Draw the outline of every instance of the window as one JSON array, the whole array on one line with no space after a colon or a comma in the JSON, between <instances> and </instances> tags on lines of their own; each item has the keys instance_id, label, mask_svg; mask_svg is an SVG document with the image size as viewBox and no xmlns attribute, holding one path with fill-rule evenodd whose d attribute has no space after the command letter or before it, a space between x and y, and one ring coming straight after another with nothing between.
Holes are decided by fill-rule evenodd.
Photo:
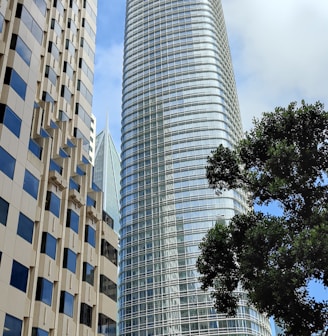
<instances>
[{"instance_id":1,"label":"window","mask_svg":"<svg viewBox=\"0 0 328 336\"><path fill-rule=\"evenodd\" d=\"M65 72L72 81L73 79L74 72L72 67L69 63L65 61L63 67L63 72Z\"/></svg>"},{"instance_id":2,"label":"window","mask_svg":"<svg viewBox=\"0 0 328 336\"><path fill-rule=\"evenodd\" d=\"M108 336L116 336L116 322L114 321L110 318L103 314L99 313L98 318L98 334L100 334Z\"/></svg>"},{"instance_id":3,"label":"window","mask_svg":"<svg viewBox=\"0 0 328 336\"><path fill-rule=\"evenodd\" d=\"M91 92L88 89L84 83L80 80L78 80L77 85L77 90L81 92L81 93L85 98L90 105L92 105L92 101L93 97Z\"/></svg>"},{"instance_id":4,"label":"window","mask_svg":"<svg viewBox=\"0 0 328 336\"><path fill-rule=\"evenodd\" d=\"M43 232L42 236L41 249L41 253L45 253L46 254L50 257L55 260L56 256L56 238L46 232Z\"/></svg>"},{"instance_id":5,"label":"window","mask_svg":"<svg viewBox=\"0 0 328 336\"><path fill-rule=\"evenodd\" d=\"M67 28L69 28L72 32L75 35L77 31L77 28L75 22L71 19L69 17L67 24Z\"/></svg>"},{"instance_id":6,"label":"window","mask_svg":"<svg viewBox=\"0 0 328 336\"><path fill-rule=\"evenodd\" d=\"M92 326L92 307L88 305L85 303L81 303L80 319L80 323L86 325L90 327Z\"/></svg>"},{"instance_id":7,"label":"window","mask_svg":"<svg viewBox=\"0 0 328 336\"><path fill-rule=\"evenodd\" d=\"M1 164L0 167L0 171L1 171L10 178L13 179L14 172L15 168L15 162L16 164L15 158L10 155L6 150L1 147L0 148L0 160Z\"/></svg>"},{"instance_id":8,"label":"window","mask_svg":"<svg viewBox=\"0 0 328 336\"><path fill-rule=\"evenodd\" d=\"M63 313L71 317L73 317L74 301L74 296L67 292L63 291L61 291L60 299L60 303L59 312L62 313Z\"/></svg>"},{"instance_id":9,"label":"window","mask_svg":"<svg viewBox=\"0 0 328 336\"><path fill-rule=\"evenodd\" d=\"M61 2L61 0L54 0L53 5L53 7L57 8L58 11L63 17L64 13L64 7Z\"/></svg>"},{"instance_id":10,"label":"window","mask_svg":"<svg viewBox=\"0 0 328 336\"><path fill-rule=\"evenodd\" d=\"M45 72L45 77L49 79L53 85L56 85L57 81L57 76L55 71L48 65L46 65Z\"/></svg>"},{"instance_id":11,"label":"window","mask_svg":"<svg viewBox=\"0 0 328 336\"><path fill-rule=\"evenodd\" d=\"M91 118L87 112L80 103L76 103L75 110L75 114L79 115L80 119L81 118L88 128L92 127L91 126Z\"/></svg>"},{"instance_id":12,"label":"window","mask_svg":"<svg viewBox=\"0 0 328 336\"><path fill-rule=\"evenodd\" d=\"M104 239L102 239L101 244L101 255L106 257L109 260L115 265L117 265L118 255L117 250L108 242Z\"/></svg>"},{"instance_id":13,"label":"window","mask_svg":"<svg viewBox=\"0 0 328 336\"><path fill-rule=\"evenodd\" d=\"M34 1L36 5L39 9L40 11L43 15L44 16L46 15L47 7L47 5L45 1L43 0L34 0Z\"/></svg>"},{"instance_id":14,"label":"window","mask_svg":"<svg viewBox=\"0 0 328 336\"><path fill-rule=\"evenodd\" d=\"M103 293L110 298L115 301L117 301L117 286L113 281L109 279L104 275L101 274L100 277L100 293Z\"/></svg>"},{"instance_id":15,"label":"window","mask_svg":"<svg viewBox=\"0 0 328 336\"><path fill-rule=\"evenodd\" d=\"M28 11L22 4L18 3L17 5L16 16L17 18L21 18L21 19L25 25L30 31L39 43L40 44L42 43L43 33L42 29L40 27Z\"/></svg>"},{"instance_id":16,"label":"window","mask_svg":"<svg viewBox=\"0 0 328 336\"><path fill-rule=\"evenodd\" d=\"M50 41L48 45L48 52L50 52L56 60L59 60L60 53L58 48L57 47L54 43Z\"/></svg>"},{"instance_id":17,"label":"window","mask_svg":"<svg viewBox=\"0 0 328 336\"><path fill-rule=\"evenodd\" d=\"M0 104L0 123L2 123L17 137L21 136L20 135L21 124L21 120L8 106L4 104Z\"/></svg>"},{"instance_id":18,"label":"window","mask_svg":"<svg viewBox=\"0 0 328 336\"><path fill-rule=\"evenodd\" d=\"M72 94L69 90L65 85L62 85L61 88L61 97L63 97L70 105Z\"/></svg>"},{"instance_id":19,"label":"window","mask_svg":"<svg viewBox=\"0 0 328 336\"><path fill-rule=\"evenodd\" d=\"M47 210L54 214L57 217L59 217L60 211L60 198L52 192L51 191L47 191L47 193L45 205L45 210Z\"/></svg>"},{"instance_id":20,"label":"window","mask_svg":"<svg viewBox=\"0 0 328 336\"><path fill-rule=\"evenodd\" d=\"M36 300L40 301L50 306L51 306L52 301L53 283L44 278L38 277L36 295Z\"/></svg>"},{"instance_id":21,"label":"window","mask_svg":"<svg viewBox=\"0 0 328 336\"><path fill-rule=\"evenodd\" d=\"M4 21L4 17L0 12L0 33L2 33L4 25L5 19Z\"/></svg>"},{"instance_id":22,"label":"window","mask_svg":"<svg viewBox=\"0 0 328 336\"><path fill-rule=\"evenodd\" d=\"M49 334L48 332L42 329L33 327L32 330L32 336L48 336Z\"/></svg>"},{"instance_id":23,"label":"window","mask_svg":"<svg viewBox=\"0 0 328 336\"><path fill-rule=\"evenodd\" d=\"M18 35L14 34L12 36L10 47L11 49L16 51L18 54L23 60L27 65L30 65L31 57L32 53L30 49L25 43Z\"/></svg>"},{"instance_id":24,"label":"window","mask_svg":"<svg viewBox=\"0 0 328 336\"><path fill-rule=\"evenodd\" d=\"M3 336L19 336L21 335L22 327L22 320L20 320L12 315L6 314L4 326L4 329Z\"/></svg>"},{"instance_id":25,"label":"window","mask_svg":"<svg viewBox=\"0 0 328 336\"><path fill-rule=\"evenodd\" d=\"M41 159L42 155L42 146L39 145L34 139L30 139L29 144L29 151L35 155L38 159Z\"/></svg>"},{"instance_id":26,"label":"window","mask_svg":"<svg viewBox=\"0 0 328 336\"><path fill-rule=\"evenodd\" d=\"M6 226L8 214L9 207L9 203L2 198L0 196L0 224L2 224Z\"/></svg>"},{"instance_id":27,"label":"window","mask_svg":"<svg viewBox=\"0 0 328 336\"><path fill-rule=\"evenodd\" d=\"M38 195L39 181L36 177L27 170L25 170L25 175L24 180L23 189L33 197L36 199L37 199Z\"/></svg>"},{"instance_id":28,"label":"window","mask_svg":"<svg viewBox=\"0 0 328 336\"><path fill-rule=\"evenodd\" d=\"M70 227L74 232L78 233L79 229L79 217L73 210L69 209L67 211L66 227Z\"/></svg>"},{"instance_id":29,"label":"window","mask_svg":"<svg viewBox=\"0 0 328 336\"><path fill-rule=\"evenodd\" d=\"M89 284L93 286L94 284L94 267L88 263L86 262L84 262L83 265L83 275L82 280L89 283Z\"/></svg>"},{"instance_id":30,"label":"window","mask_svg":"<svg viewBox=\"0 0 328 336\"><path fill-rule=\"evenodd\" d=\"M67 248L64 249L63 267L69 270L74 273L75 273L76 269L76 265L77 257L76 253L75 253L71 250Z\"/></svg>"},{"instance_id":31,"label":"window","mask_svg":"<svg viewBox=\"0 0 328 336\"><path fill-rule=\"evenodd\" d=\"M93 72L89 66L87 64L81 57L79 60L79 68L82 69L82 70L87 76L91 83L93 83L93 81L94 77Z\"/></svg>"},{"instance_id":32,"label":"window","mask_svg":"<svg viewBox=\"0 0 328 336\"><path fill-rule=\"evenodd\" d=\"M34 222L22 213L20 213L18 222L17 233L18 235L30 243L32 243L34 226Z\"/></svg>"},{"instance_id":33,"label":"window","mask_svg":"<svg viewBox=\"0 0 328 336\"><path fill-rule=\"evenodd\" d=\"M61 27L55 19L51 19L51 29L53 29L59 37L61 37L61 33L62 33Z\"/></svg>"},{"instance_id":34,"label":"window","mask_svg":"<svg viewBox=\"0 0 328 336\"><path fill-rule=\"evenodd\" d=\"M95 231L91 226L87 225L85 227L85 242L88 242L91 246L95 247L95 241L96 237L95 236L96 232Z\"/></svg>"},{"instance_id":35,"label":"window","mask_svg":"<svg viewBox=\"0 0 328 336\"><path fill-rule=\"evenodd\" d=\"M27 85L25 82L18 74L15 70L7 66L4 80L4 84L10 85L19 96L24 100L25 100L26 91Z\"/></svg>"},{"instance_id":36,"label":"window","mask_svg":"<svg viewBox=\"0 0 328 336\"><path fill-rule=\"evenodd\" d=\"M69 51L69 52L73 57L75 54L75 48L72 42L68 39L66 39L65 49Z\"/></svg>"},{"instance_id":37,"label":"window","mask_svg":"<svg viewBox=\"0 0 328 336\"><path fill-rule=\"evenodd\" d=\"M11 276L10 285L24 292L26 292L26 291L28 276L29 269L25 266L18 262L14 260L13 261Z\"/></svg>"}]
</instances>

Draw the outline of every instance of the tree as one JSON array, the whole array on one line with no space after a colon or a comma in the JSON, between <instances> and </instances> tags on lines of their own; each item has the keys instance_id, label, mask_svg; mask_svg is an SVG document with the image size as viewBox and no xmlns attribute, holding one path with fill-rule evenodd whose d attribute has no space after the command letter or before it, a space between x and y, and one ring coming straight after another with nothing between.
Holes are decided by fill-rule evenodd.
<instances>
[{"instance_id":1,"label":"tree","mask_svg":"<svg viewBox=\"0 0 328 336\"><path fill-rule=\"evenodd\" d=\"M249 303L255 306L259 311L275 317L283 326L288 336L308 336L315 332L323 332L328 327L328 302L315 299L309 295L308 282L317 281L327 288L328 284L328 190L327 182L328 154L328 115L320 101L310 106L303 101L299 108L296 103L291 103L287 108L277 107L274 112L264 113L262 119L253 121L253 127L237 145L235 149L226 148L221 145L209 156L206 171L209 186L219 194L224 190L240 188L249 195L251 210L243 214L236 214L228 224L220 221L207 233L200 245L201 253L197 261L197 265L203 290L211 290L216 310L230 315L235 314L239 298L236 290L240 284L248 293ZM279 205L282 215L264 213L263 206L269 206L273 202ZM263 211L253 210L254 204Z\"/></svg>"}]
</instances>

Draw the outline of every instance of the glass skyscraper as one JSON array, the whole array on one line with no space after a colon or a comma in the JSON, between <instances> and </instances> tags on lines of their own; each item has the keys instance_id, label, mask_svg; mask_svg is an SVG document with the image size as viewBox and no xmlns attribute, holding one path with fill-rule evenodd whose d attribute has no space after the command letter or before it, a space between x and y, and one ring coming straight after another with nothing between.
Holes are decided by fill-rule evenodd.
<instances>
[{"instance_id":1,"label":"glass skyscraper","mask_svg":"<svg viewBox=\"0 0 328 336\"><path fill-rule=\"evenodd\" d=\"M244 195L236 191L229 191L218 197L208 186L205 176L206 157L220 144L231 148L242 135L241 120L223 14L220 0L127 0L124 60L122 130L122 166L120 266L119 331L120 336L181 335L271 335L269 321L242 301L237 316L231 319L215 313L211 298L201 290L195 265L199 252L198 245L204 235L217 219L227 220L247 208Z\"/></svg>"}]
</instances>

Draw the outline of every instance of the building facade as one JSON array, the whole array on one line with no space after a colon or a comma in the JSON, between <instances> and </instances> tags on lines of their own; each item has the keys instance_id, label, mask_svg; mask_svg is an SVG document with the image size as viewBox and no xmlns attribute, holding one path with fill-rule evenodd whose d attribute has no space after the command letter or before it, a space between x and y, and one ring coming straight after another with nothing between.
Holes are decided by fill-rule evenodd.
<instances>
[{"instance_id":1,"label":"building facade","mask_svg":"<svg viewBox=\"0 0 328 336\"><path fill-rule=\"evenodd\" d=\"M15 335L116 335L117 236L107 222L102 220L102 194L93 181L92 154L89 149L95 146L92 138L94 123L91 107L92 100L96 21L96 0L0 0L0 7L0 330L0 334L8 336Z\"/></svg>"},{"instance_id":2,"label":"building facade","mask_svg":"<svg viewBox=\"0 0 328 336\"><path fill-rule=\"evenodd\" d=\"M126 15L123 79L121 206L119 297L119 336L182 335L247 335L270 336L271 332L268 320L246 304L246 300L241 300L237 316L233 318L215 314L210 296L200 290L195 264L199 252L198 245L207 231L219 217L226 221L247 208L244 195L237 191L229 191L218 197L208 187L205 175L206 157L220 144L232 148L242 135L242 127L224 19L220 0L127 0Z\"/></svg>"}]
</instances>

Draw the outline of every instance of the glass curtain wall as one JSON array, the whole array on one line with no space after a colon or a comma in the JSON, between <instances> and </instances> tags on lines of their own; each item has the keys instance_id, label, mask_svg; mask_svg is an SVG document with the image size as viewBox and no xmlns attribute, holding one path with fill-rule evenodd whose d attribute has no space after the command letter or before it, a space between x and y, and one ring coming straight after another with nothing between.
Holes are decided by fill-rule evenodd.
<instances>
[{"instance_id":1,"label":"glass curtain wall","mask_svg":"<svg viewBox=\"0 0 328 336\"><path fill-rule=\"evenodd\" d=\"M268 320L242 301L237 318L227 318L214 312L212 299L201 290L195 265L199 252L198 245L209 228L219 219L228 221L234 214L244 211L246 206L244 195L236 191L227 192L219 197L209 188L205 176L206 157L220 144L231 148L242 135L241 121L221 2L217 0L127 0L124 60L122 128L122 166L120 266L119 331L120 336L181 335L271 335Z\"/></svg>"}]
</instances>

